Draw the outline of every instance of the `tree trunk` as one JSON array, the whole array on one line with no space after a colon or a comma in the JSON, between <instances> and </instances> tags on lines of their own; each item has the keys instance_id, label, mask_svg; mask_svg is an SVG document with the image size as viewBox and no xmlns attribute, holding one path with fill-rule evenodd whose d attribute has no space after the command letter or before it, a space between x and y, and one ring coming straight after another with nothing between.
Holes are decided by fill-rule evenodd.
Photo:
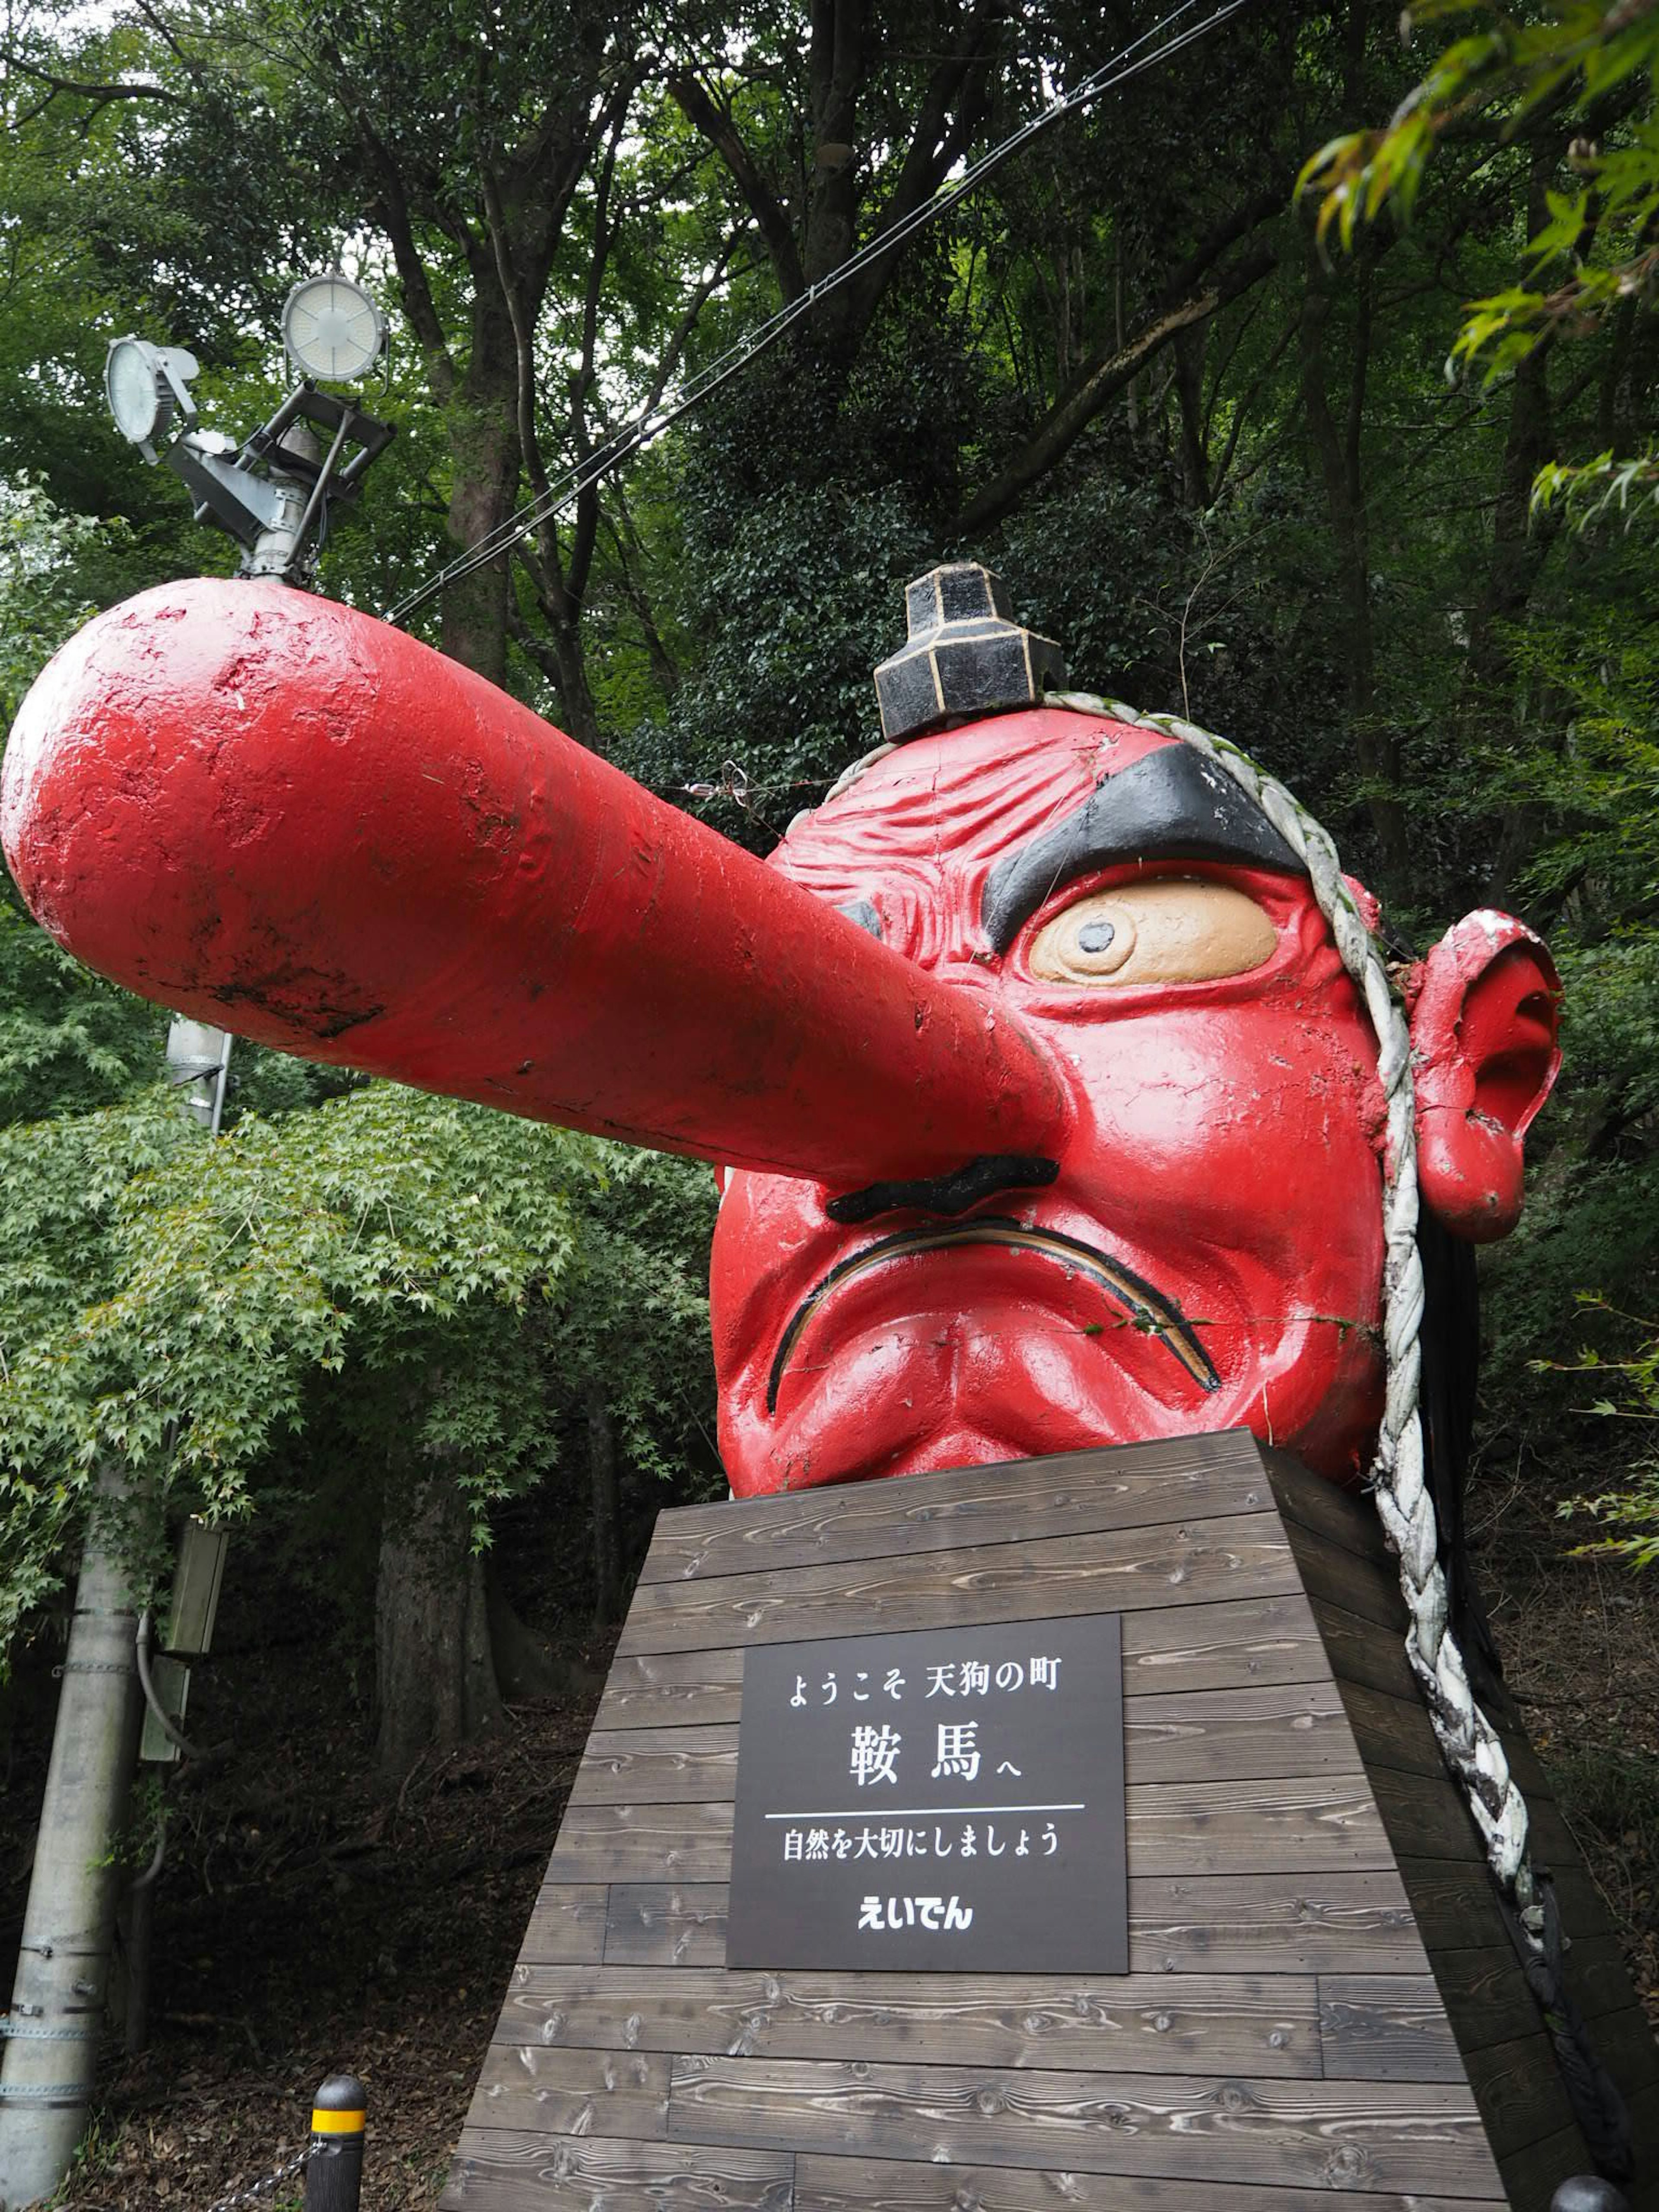
<instances>
[{"instance_id":1,"label":"tree trunk","mask_svg":"<svg viewBox=\"0 0 1659 2212\"><path fill-rule=\"evenodd\" d=\"M553 1654L550 1647L521 1617L501 1587L500 1580L487 1564L485 1572L489 1639L496 1679L504 1698L513 1703L571 1693L573 1669Z\"/></svg>"},{"instance_id":2,"label":"tree trunk","mask_svg":"<svg viewBox=\"0 0 1659 2212\"><path fill-rule=\"evenodd\" d=\"M617 1617L621 1600L620 1507L614 1427L602 1386L594 1382L586 1392L592 1508L594 1606L594 1626L605 1626Z\"/></svg>"},{"instance_id":3,"label":"tree trunk","mask_svg":"<svg viewBox=\"0 0 1659 2212\"><path fill-rule=\"evenodd\" d=\"M1330 283L1310 240L1301 326L1301 390L1309 430L1322 481L1335 553L1339 591L1345 618L1348 667L1347 704L1356 751L1366 776L1378 786L1368 797L1368 807L1381 854L1386 890L1408 879L1408 836L1404 810L1395 795L1401 767L1397 742L1375 726L1375 647L1370 600L1369 515L1362 461L1361 434L1369 365L1372 257L1364 247L1356 261L1356 314L1345 418L1340 425L1332 410L1327 383L1327 340L1333 301Z\"/></svg>"},{"instance_id":4,"label":"tree trunk","mask_svg":"<svg viewBox=\"0 0 1659 2212\"><path fill-rule=\"evenodd\" d=\"M1559 515L1531 516L1531 492L1534 477L1554 450L1549 367L1553 348L1547 337L1518 363L1511 382L1510 414L1494 512L1491 561L1486 582L1471 618L1468 668L1473 707L1492 731L1508 737L1512 728L1511 693L1515 677L1507 631L1521 622L1559 530ZM1506 907L1515 896L1515 883L1537 844L1541 817L1539 808L1523 803L1506 809L1485 893L1486 902ZM1553 151L1534 149L1528 178L1528 229L1534 234L1548 218L1546 188L1553 173Z\"/></svg>"},{"instance_id":5,"label":"tree trunk","mask_svg":"<svg viewBox=\"0 0 1659 2212\"><path fill-rule=\"evenodd\" d=\"M604 754L597 709L590 686L578 619L569 623L549 623L554 681L558 693L562 726L565 732L591 750Z\"/></svg>"},{"instance_id":6,"label":"tree trunk","mask_svg":"<svg viewBox=\"0 0 1659 2212\"><path fill-rule=\"evenodd\" d=\"M516 419L516 359L509 325L502 357L491 365L475 359L462 387L449 404L447 422L453 472L447 529L457 554L473 546L507 517L518 491L520 459ZM500 686L506 681L507 594L510 586L508 551L447 586L442 596L441 647L445 653Z\"/></svg>"},{"instance_id":7,"label":"tree trunk","mask_svg":"<svg viewBox=\"0 0 1659 2212\"><path fill-rule=\"evenodd\" d=\"M1204 434L1203 371L1210 326L1205 322L1180 331L1172 345L1179 415L1184 505L1190 510L1202 513L1211 503L1208 458Z\"/></svg>"},{"instance_id":8,"label":"tree trunk","mask_svg":"<svg viewBox=\"0 0 1659 2212\"><path fill-rule=\"evenodd\" d=\"M428 1749L448 1750L498 1723L502 1707L491 1653L483 1560L471 1550L469 1519L458 1486L446 1469L422 1468L409 1486L389 1483L379 1554L375 1620L378 1723L375 1760L386 1778L400 1777Z\"/></svg>"}]
</instances>

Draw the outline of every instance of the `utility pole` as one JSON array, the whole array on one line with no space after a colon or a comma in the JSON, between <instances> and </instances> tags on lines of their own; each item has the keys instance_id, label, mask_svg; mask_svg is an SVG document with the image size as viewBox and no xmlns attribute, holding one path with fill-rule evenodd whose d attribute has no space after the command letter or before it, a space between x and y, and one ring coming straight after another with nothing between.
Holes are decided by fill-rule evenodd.
<instances>
[{"instance_id":1,"label":"utility pole","mask_svg":"<svg viewBox=\"0 0 1659 2212\"><path fill-rule=\"evenodd\" d=\"M135 1659L137 1612L120 1553L119 1509L128 1493L122 1473L106 1467L98 1479L96 1500L82 1558L17 1970L0 2069L0 2205L10 2211L52 2195L67 2172L91 2100L109 1977L116 1909L124 1874L113 1854L135 1765L141 1706Z\"/></svg>"},{"instance_id":2,"label":"utility pole","mask_svg":"<svg viewBox=\"0 0 1659 2212\"><path fill-rule=\"evenodd\" d=\"M117 1915L127 1875L116 1854L137 1762L143 1701L136 1658L139 1607L128 1584L120 1522L131 1491L121 1469L107 1465L100 1474L79 1572L11 2008L0 2021L0 2212L10 2212L53 2195L69 2170L92 2100L107 2002ZM175 1018L167 1042L167 1070L185 1111L212 1136L221 1133L232 1040L227 1031Z\"/></svg>"}]
</instances>

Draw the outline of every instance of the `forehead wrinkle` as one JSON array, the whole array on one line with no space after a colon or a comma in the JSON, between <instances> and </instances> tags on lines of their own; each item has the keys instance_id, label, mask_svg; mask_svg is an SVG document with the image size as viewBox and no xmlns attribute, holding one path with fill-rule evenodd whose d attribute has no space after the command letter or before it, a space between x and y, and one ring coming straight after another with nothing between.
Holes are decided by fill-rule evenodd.
<instances>
[{"instance_id":1,"label":"forehead wrinkle","mask_svg":"<svg viewBox=\"0 0 1659 2212\"><path fill-rule=\"evenodd\" d=\"M1026 842L1073 807L1094 788L1107 738L1097 724L1087 723L1057 742L1051 730L1005 753L987 758L982 745L952 748L947 740L919 743L881 761L840 797L808 815L771 855L771 865L820 895L849 896L894 878L939 888L955 867L975 876L1014 843Z\"/></svg>"}]
</instances>

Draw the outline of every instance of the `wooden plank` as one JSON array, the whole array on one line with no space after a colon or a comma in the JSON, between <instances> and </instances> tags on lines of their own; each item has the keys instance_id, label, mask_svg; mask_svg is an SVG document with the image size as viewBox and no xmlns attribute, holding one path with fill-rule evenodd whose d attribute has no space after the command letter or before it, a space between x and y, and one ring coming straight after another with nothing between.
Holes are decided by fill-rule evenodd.
<instances>
[{"instance_id":1,"label":"wooden plank","mask_svg":"<svg viewBox=\"0 0 1659 2212\"><path fill-rule=\"evenodd\" d=\"M775 1572L809 1565L896 1557L974 1545L1020 1541L1260 1511L1270 1497L1255 1447L1246 1431L1200 1438L1181 1438L1130 1449L1077 1453L927 1475L914 1480L862 1484L838 1492L814 1488L747 1503L741 1515L723 1502L660 1515L640 1582L679 1583L740 1573Z\"/></svg>"},{"instance_id":2,"label":"wooden plank","mask_svg":"<svg viewBox=\"0 0 1659 2212\"><path fill-rule=\"evenodd\" d=\"M1414 1685L1409 1696L1387 1695L1364 1685L1344 1684L1343 1696L1353 1731L1368 1765L1383 1765L1443 1778L1449 1772L1426 1708ZM1505 1729L1501 1737L1514 1778L1524 1795L1535 1835L1548 1838L1559 1852L1562 1832L1547 1778L1523 1735Z\"/></svg>"},{"instance_id":3,"label":"wooden plank","mask_svg":"<svg viewBox=\"0 0 1659 2212\"><path fill-rule=\"evenodd\" d=\"M611 1887L604 1954L607 1964L663 1966L722 1966L726 1958L728 1887L724 1884L617 1884Z\"/></svg>"},{"instance_id":4,"label":"wooden plank","mask_svg":"<svg viewBox=\"0 0 1659 2212\"><path fill-rule=\"evenodd\" d=\"M1280 1684L1325 1680L1328 1672L1320 1636L1307 1600L1298 1593L1286 1597L1188 1605L1124 1614L1122 1623L1124 1683L1126 1696L1235 1686L1242 1683Z\"/></svg>"},{"instance_id":5,"label":"wooden plank","mask_svg":"<svg viewBox=\"0 0 1659 2212\"><path fill-rule=\"evenodd\" d=\"M913 2162L803 2154L797 2160L795 2212L1318 2212L1305 2191L1267 2185L1231 2185L1221 2204L1213 2185L1142 2179L1133 2183L1132 2197L1118 2177L1079 2172L1045 2172L998 2166ZM1503 2212L1503 2200L1344 2192L1340 2198L1341 2212Z\"/></svg>"},{"instance_id":6,"label":"wooden plank","mask_svg":"<svg viewBox=\"0 0 1659 2212\"><path fill-rule=\"evenodd\" d=\"M1263 1447L1261 1454L1276 1502L1285 1517L1397 1577L1397 1569L1389 1548L1373 1498L1316 1474L1279 1449Z\"/></svg>"},{"instance_id":7,"label":"wooden plank","mask_svg":"<svg viewBox=\"0 0 1659 2212\"><path fill-rule=\"evenodd\" d=\"M1334 1774L1298 1779L1147 1785L1129 1793L1127 1826L1129 1874L1234 1874L1288 1871L1309 1873L1389 1867L1392 1858L1364 1777ZM732 1810L730 1802L662 1805L574 1804L566 1810L549 1875L560 1881L702 1882L729 1880Z\"/></svg>"},{"instance_id":8,"label":"wooden plank","mask_svg":"<svg viewBox=\"0 0 1659 2212\"><path fill-rule=\"evenodd\" d=\"M728 1801L734 1796L738 1731L735 1723L702 1726L640 1727L615 1731L595 1728L571 1790L569 1803L665 1803Z\"/></svg>"},{"instance_id":9,"label":"wooden plank","mask_svg":"<svg viewBox=\"0 0 1659 2212\"><path fill-rule=\"evenodd\" d=\"M1431 1957L1440 1951L1466 1948L1502 1948L1508 1940L1490 1875L1484 1863L1401 1855L1396 1861L1424 1942Z\"/></svg>"},{"instance_id":10,"label":"wooden plank","mask_svg":"<svg viewBox=\"0 0 1659 2212\"><path fill-rule=\"evenodd\" d=\"M1553 1815L1557 1811L1554 1785L1523 1729L1508 1722L1499 1724L1498 1714L1492 1714L1510 1766L1512 1776L1526 1797L1535 1822L1544 1817L1542 1808L1548 1807Z\"/></svg>"},{"instance_id":11,"label":"wooden plank","mask_svg":"<svg viewBox=\"0 0 1659 2212\"><path fill-rule=\"evenodd\" d=\"M498 2039L488 2051L465 2124L471 2129L517 2129L544 2135L568 2134L649 2139L666 2136L670 2068L665 2056L619 2049L547 2049Z\"/></svg>"},{"instance_id":12,"label":"wooden plank","mask_svg":"<svg viewBox=\"0 0 1659 2212\"><path fill-rule=\"evenodd\" d=\"M1522 2037L1539 2026L1540 2017L1512 1948L1506 1942L1501 1948L1465 1948L1431 1953L1433 1972L1462 2053Z\"/></svg>"},{"instance_id":13,"label":"wooden plank","mask_svg":"<svg viewBox=\"0 0 1659 2212\"><path fill-rule=\"evenodd\" d=\"M1329 1681L1322 1685L1265 1685L1220 1691L1164 1692L1128 1698L1125 1705L1126 1777L1129 1786L1202 1775L1207 1780L1291 1776L1339 1768L1355 1772L1360 1763L1340 1694ZM594 1730L569 1796L570 1804L724 1802L735 1795L738 1729L729 1724Z\"/></svg>"},{"instance_id":14,"label":"wooden plank","mask_svg":"<svg viewBox=\"0 0 1659 2212\"><path fill-rule=\"evenodd\" d=\"M612 1881L623 1884L728 1881L731 1870L732 1806L729 1803L672 1807L580 1805L567 1809L550 1866L551 1878L584 1882Z\"/></svg>"},{"instance_id":15,"label":"wooden plank","mask_svg":"<svg viewBox=\"0 0 1659 2212\"><path fill-rule=\"evenodd\" d=\"M965 1628L1008 1620L1167 1606L1175 1589L1187 1605L1295 1594L1301 1585L1277 1514L1267 1512L854 1564L805 1566L778 1577L731 1576L693 1583L644 1584L637 1590L618 1648L627 1653L705 1649L906 1628Z\"/></svg>"},{"instance_id":16,"label":"wooden plank","mask_svg":"<svg viewBox=\"0 0 1659 2212\"><path fill-rule=\"evenodd\" d=\"M1144 1787L1129 1793L1127 1826L1129 1875L1319 1871L1389 1868L1393 1860L1365 1777L1357 1774L1247 1782L1165 1784Z\"/></svg>"},{"instance_id":17,"label":"wooden plank","mask_svg":"<svg viewBox=\"0 0 1659 2212\"><path fill-rule=\"evenodd\" d=\"M1610 1933L1613 1926L1605 1901L1580 1855L1576 1852L1571 1860L1559 1861L1551 1868L1564 1931L1571 1939Z\"/></svg>"},{"instance_id":18,"label":"wooden plank","mask_svg":"<svg viewBox=\"0 0 1659 2212\"><path fill-rule=\"evenodd\" d=\"M511 1990L495 2039L500 2045L561 2045L775 2059L951 2060L993 2067L1079 2069L1103 2073L1238 2073L1289 2077L1317 2075L1321 2067L1316 1991L1312 1977L1085 1977L823 1972L664 1972L607 1967L526 1969Z\"/></svg>"},{"instance_id":19,"label":"wooden plank","mask_svg":"<svg viewBox=\"0 0 1659 2212\"><path fill-rule=\"evenodd\" d=\"M1345 1684L1341 1692L1355 1736L1367 1765L1377 1765L1439 1778L1446 1774L1445 1763L1421 1697L1410 1698L1385 1693L1363 1684Z\"/></svg>"},{"instance_id":20,"label":"wooden plank","mask_svg":"<svg viewBox=\"0 0 1659 2212\"><path fill-rule=\"evenodd\" d=\"M1395 1875L1382 1872L1137 1877L1129 1885L1130 1968L1133 1973L1314 1973L1348 1968L1381 1972L1424 1972L1429 1968L1405 1892ZM727 1891L722 1883L618 1885L612 1888L605 1955L607 1965L718 1966L724 1965Z\"/></svg>"},{"instance_id":21,"label":"wooden plank","mask_svg":"<svg viewBox=\"0 0 1659 2212\"><path fill-rule=\"evenodd\" d=\"M1378 1766L1370 1769L1370 1783L1389 1837L1399 1853L1417 1852L1429 1857L1471 1860L1486 1865L1484 1849L1472 1818L1449 1776L1424 1776Z\"/></svg>"},{"instance_id":22,"label":"wooden plank","mask_svg":"<svg viewBox=\"0 0 1659 2212\"><path fill-rule=\"evenodd\" d=\"M1127 1692L1225 1687L1244 1681L1266 1685L1324 1680L1329 1673L1320 1635L1305 1598L1292 1596L1132 1613L1124 1619L1124 1666ZM743 1650L730 1649L627 1655L614 1662L595 1724L610 1732L638 1727L734 1723L740 1717Z\"/></svg>"},{"instance_id":23,"label":"wooden plank","mask_svg":"<svg viewBox=\"0 0 1659 2212\"><path fill-rule=\"evenodd\" d=\"M1425 1705L1414 1683L1404 1694L1385 1694L1364 1685L1344 1684L1343 1692L1350 1718L1368 1761L1437 1776L1448 1772ZM1535 1820L1547 1820L1542 1808L1553 1806L1553 1789L1525 1736L1507 1728L1499 1733L1514 1776Z\"/></svg>"},{"instance_id":24,"label":"wooden plank","mask_svg":"<svg viewBox=\"0 0 1659 2212\"><path fill-rule=\"evenodd\" d=\"M506 2130L465 2129L449 2185L439 2203L444 2212L790 2212L793 2160L787 2153L684 2142L642 2142L590 2136L556 2136Z\"/></svg>"},{"instance_id":25,"label":"wooden plank","mask_svg":"<svg viewBox=\"0 0 1659 2212\"><path fill-rule=\"evenodd\" d=\"M1583 2138L1575 2125L1536 2141L1501 2160L1501 2169L1513 2212L1550 2212L1554 2192L1563 2180L1594 2172Z\"/></svg>"},{"instance_id":26,"label":"wooden plank","mask_svg":"<svg viewBox=\"0 0 1659 2212\"><path fill-rule=\"evenodd\" d=\"M1577 1936L1565 1954L1565 1972L1568 1990L1583 2016L1589 2021L1627 2010L1638 2002L1626 1962L1623 1947L1615 1935Z\"/></svg>"},{"instance_id":27,"label":"wooden plank","mask_svg":"<svg viewBox=\"0 0 1659 2212\"><path fill-rule=\"evenodd\" d=\"M1340 1694L1332 1682L1249 1687L1125 1698L1125 1759L1127 1786L1202 1776L1207 1780L1283 1777L1338 1769L1356 1772L1360 1762Z\"/></svg>"},{"instance_id":28,"label":"wooden plank","mask_svg":"<svg viewBox=\"0 0 1659 2212\"><path fill-rule=\"evenodd\" d=\"M1425 1942L1431 1954L1443 1948L1484 1947L1502 1948L1508 1939L1485 1861L1435 1859L1401 1851L1396 1860ZM1575 1950L1580 1942L1599 1939L1613 1933L1604 1905L1577 1855L1572 1862L1557 1861L1554 1869L1556 1890L1563 1928Z\"/></svg>"},{"instance_id":29,"label":"wooden plank","mask_svg":"<svg viewBox=\"0 0 1659 2212\"><path fill-rule=\"evenodd\" d=\"M1466 2076L1455 2039L1432 1975L1386 1976L1349 1972L1320 1977L1317 1983L1323 2071L1328 2078L1403 2081L1462 2081Z\"/></svg>"},{"instance_id":30,"label":"wooden plank","mask_svg":"<svg viewBox=\"0 0 1659 2212\"><path fill-rule=\"evenodd\" d=\"M1035 2071L1001 2074L969 2067L770 2063L763 2069L737 2058L688 2057L675 2063L671 2080L671 2136L901 2158L926 2142L937 2160L1212 2182L1273 2183L1310 2188L1407 2191L1427 2188L1454 2198L1503 2196L1470 2092L1465 2085L1100 2075Z\"/></svg>"},{"instance_id":31,"label":"wooden plank","mask_svg":"<svg viewBox=\"0 0 1659 2212\"><path fill-rule=\"evenodd\" d=\"M1592 2036L1597 2052L1628 2100L1659 2082L1659 2047L1646 2014L1638 2003L1623 2011L1601 2016L1592 2025Z\"/></svg>"},{"instance_id":32,"label":"wooden plank","mask_svg":"<svg viewBox=\"0 0 1659 2212\"><path fill-rule=\"evenodd\" d=\"M595 1726L611 1730L642 1727L734 1723L740 1717L744 1654L740 1647L718 1650L664 1654L642 1653L614 1660L595 1718Z\"/></svg>"},{"instance_id":33,"label":"wooden plank","mask_svg":"<svg viewBox=\"0 0 1659 2212\"><path fill-rule=\"evenodd\" d=\"M1405 1602L1395 1575L1310 1529L1297 1521L1287 1520L1284 1524L1304 1585L1310 1598L1329 1603L1402 1639L1408 1625Z\"/></svg>"},{"instance_id":34,"label":"wooden plank","mask_svg":"<svg viewBox=\"0 0 1659 2212\"><path fill-rule=\"evenodd\" d=\"M1575 2127L1573 2112L1552 2046L1540 2023L1532 2033L1468 2053L1466 2069L1486 2125L1489 2139L1500 2162L1527 2145Z\"/></svg>"},{"instance_id":35,"label":"wooden plank","mask_svg":"<svg viewBox=\"0 0 1659 2212\"><path fill-rule=\"evenodd\" d=\"M1310 1593L1310 1607L1320 1631L1329 1665L1341 1687L1355 1682L1407 1700L1420 1695L1404 1652L1403 1636Z\"/></svg>"},{"instance_id":36,"label":"wooden plank","mask_svg":"<svg viewBox=\"0 0 1659 2212\"><path fill-rule=\"evenodd\" d=\"M1144 1875L1129 1883L1130 1962L1133 1972L1330 1972L1345 1967L1382 1972L1425 1972L1429 1966L1403 1887L1392 1870L1373 1872L1187 1877Z\"/></svg>"},{"instance_id":37,"label":"wooden plank","mask_svg":"<svg viewBox=\"0 0 1659 2212\"><path fill-rule=\"evenodd\" d=\"M571 1964L597 1963L604 1957L607 1914L607 1891L604 1884L580 1885L549 1881L538 1894L520 1956L522 1963Z\"/></svg>"},{"instance_id":38,"label":"wooden plank","mask_svg":"<svg viewBox=\"0 0 1659 2212\"><path fill-rule=\"evenodd\" d=\"M1582 1865L1582 1851L1559 1807L1552 1801L1533 1794L1528 1794L1530 1840L1534 1857L1547 1867Z\"/></svg>"}]
</instances>

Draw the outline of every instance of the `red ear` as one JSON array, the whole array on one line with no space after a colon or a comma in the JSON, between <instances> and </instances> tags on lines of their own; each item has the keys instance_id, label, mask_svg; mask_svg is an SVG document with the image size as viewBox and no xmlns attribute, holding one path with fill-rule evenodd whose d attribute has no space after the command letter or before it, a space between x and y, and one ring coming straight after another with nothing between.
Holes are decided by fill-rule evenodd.
<instances>
[{"instance_id":1,"label":"red ear","mask_svg":"<svg viewBox=\"0 0 1659 2212\"><path fill-rule=\"evenodd\" d=\"M1552 1088L1561 1060L1557 1042L1560 983L1543 941L1513 917L1483 909L1455 925L1418 970L1410 1020L1417 1085L1419 1186L1423 1200L1452 1232L1474 1242L1492 1241L1512 1230L1522 1209L1523 1135Z\"/></svg>"}]
</instances>

